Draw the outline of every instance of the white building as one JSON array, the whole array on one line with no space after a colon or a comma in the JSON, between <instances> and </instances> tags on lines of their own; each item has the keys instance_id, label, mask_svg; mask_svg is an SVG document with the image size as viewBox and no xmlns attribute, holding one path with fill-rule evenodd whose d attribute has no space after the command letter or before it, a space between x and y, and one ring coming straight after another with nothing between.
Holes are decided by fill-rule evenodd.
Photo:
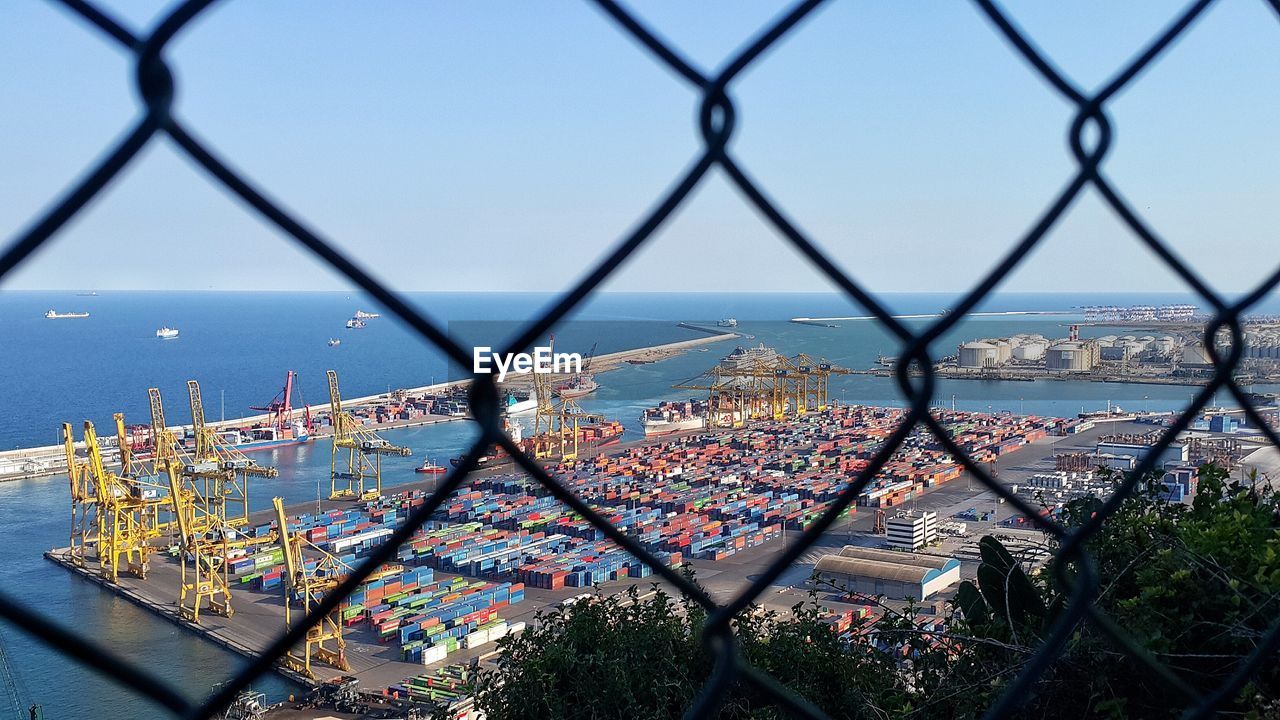
<instances>
[{"instance_id":1,"label":"white building","mask_svg":"<svg viewBox=\"0 0 1280 720\"><path fill-rule=\"evenodd\" d=\"M890 546L915 551L937 540L937 517L936 512L927 511L914 515L901 515L890 518L886 520L887 541Z\"/></svg>"}]
</instances>

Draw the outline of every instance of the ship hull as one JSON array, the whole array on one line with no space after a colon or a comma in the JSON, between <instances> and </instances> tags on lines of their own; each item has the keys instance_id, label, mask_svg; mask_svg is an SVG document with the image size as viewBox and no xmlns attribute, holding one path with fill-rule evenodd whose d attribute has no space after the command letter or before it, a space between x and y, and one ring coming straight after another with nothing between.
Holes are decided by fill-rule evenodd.
<instances>
[{"instance_id":1,"label":"ship hull","mask_svg":"<svg viewBox=\"0 0 1280 720\"><path fill-rule=\"evenodd\" d=\"M705 426L705 418L690 418L676 421L649 422L645 422L643 426L646 437L651 437L665 435L688 430L703 429Z\"/></svg>"},{"instance_id":2,"label":"ship hull","mask_svg":"<svg viewBox=\"0 0 1280 720\"><path fill-rule=\"evenodd\" d=\"M243 452L249 452L275 449L288 446L305 444L311 440L311 436L304 436L299 438L294 438L275 440L262 440L236 444L232 447Z\"/></svg>"},{"instance_id":3,"label":"ship hull","mask_svg":"<svg viewBox=\"0 0 1280 720\"><path fill-rule=\"evenodd\" d=\"M537 407L537 400L532 398L508 405L504 408L504 412L507 416L535 411Z\"/></svg>"}]
</instances>

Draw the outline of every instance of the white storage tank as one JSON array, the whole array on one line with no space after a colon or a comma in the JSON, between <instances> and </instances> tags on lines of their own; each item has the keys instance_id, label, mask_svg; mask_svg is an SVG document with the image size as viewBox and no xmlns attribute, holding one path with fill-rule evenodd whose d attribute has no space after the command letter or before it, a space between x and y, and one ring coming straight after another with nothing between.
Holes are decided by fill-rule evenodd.
<instances>
[{"instance_id":1,"label":"white storage tank","mask_svg":"<svg viewBox=\"0 0 1280 720\"><path fill-rule=\"evenodd\" d=\"M961 345L959 349L959 365L963 368L979 368L994 367L999 364L999 349L992 343L981 341L973 341Z\"/></svg>"},{"instance_id":2,"label":"white storage tank","mask_svg":"<svg viewBox=\"0 0 1280 720\"><path fill-rule=\"evenodd\" d=\"M1042 340L1028 340L1013 349L1012 353L1012 357L1017 360L1030 361L1037 361L1043 358L1047 349L1048 344Z\"/></svg>"},{"instance_id":3,"label":"white storage tank","mask_svg":"<svg viewBox=\"0 0 1280 720\"><path fill-rule=\"evenodd\" d=\"M1074 341L1057 342L1046 350L1046 368L1052 370L1079 371L1088 371L1093 369L1097 356L1097 346L1089 343Z\"/></svg>"}]
</instances>

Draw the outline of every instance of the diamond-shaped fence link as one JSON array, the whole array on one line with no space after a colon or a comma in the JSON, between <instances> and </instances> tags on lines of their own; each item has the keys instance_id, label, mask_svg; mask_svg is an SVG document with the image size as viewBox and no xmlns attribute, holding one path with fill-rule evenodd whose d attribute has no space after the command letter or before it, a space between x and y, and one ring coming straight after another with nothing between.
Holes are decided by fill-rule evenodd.
<instances>
[{"instance_id":1,"label":"diamond-shaped fence link","mask_svg":"<svg viewBox=\"0 0 1280 720\"><path fill-rule=\"evenodd\" d=\"M753 684L794 717L823 718L825 714L740 658L731 629L731 618L747 608L830 527L917 427L925 427L971 474L1059 542L1058 557L1072 562L1057 564L1060 582L1072 591L1066 611L986 715L1005 718L1019 708L1080 623L1089 623L1186 701L1186 717L1205 717L1236 694L1280 645L1280 621L1270 627L1230 678L1206 696L1198 693L1129 637L1095 604L1099 580L1083 545L1134 491L1139 479L1218 391L1225 389L1275 447L1280 440L1233 378L1243 345L1240 316L1280 284L1280 267L1246 296L1231 302L1212 290L1135 212L1106 177L1101 166L1113 139L1106 104L1145 70L1204 13L1214 0L1194 1L1099 90L1089 94L1067 79L993 0L972 0L997 31L1050 87L1077 108L1067 136L1078 169L1032 227L948 313L917 334L896 321L878 300L839 268L774 203L728 150L737 112L729 92L734 79L823 4L823 0L800 1L765 28L716 72L706 74L614 0L593 0L605 15L669 70L700 92L701 152L654 207L613 250L510 345L509 351L526 349L574 309L654 234L716 165L787 241L900 341L896 378L910 406L901 424L825 513L728 604L719 607L704 591L661 562L582 501L524 453L501 429L498 394L489 376L474 377L469 404L482 432L461 465L448 474L436 491L332 593L204 703L192 706L179 692L141 668L46 619L0 592L0 616L48 645L158 703L178 717L204 720L217 713L305 636L306 629L332 610L397 551L457 489L465 485L478 457L497 444L505 449L521 468L557 498L709 612L703 638L717 661L711 677L685 715L691 718L714 717L734 683ZM1205 338L1227 332L1233 341L1226 356L1211 342L1205 343L1214 363L1214 376L1095 515L1080 527L1067 529L1010 492L961 449L930 410L935 381L929 354L931 345L993 291L1041 241L1081 193L1091 185L1137 238L1214 311ZM126 136L27 229L10 242L0 259L1 279L62 228L157 136L167 136L216 183L347 277L456 362L467 364L471 355L396 294L215 155L171 110L175 81L163 55L167 43L216 0L189 0L177 6L146 35L137 35L87 0L54 0L133 54L143 111ZM1280 0L1265 1L1280 15Z\"/></svg>"}]
</instances>

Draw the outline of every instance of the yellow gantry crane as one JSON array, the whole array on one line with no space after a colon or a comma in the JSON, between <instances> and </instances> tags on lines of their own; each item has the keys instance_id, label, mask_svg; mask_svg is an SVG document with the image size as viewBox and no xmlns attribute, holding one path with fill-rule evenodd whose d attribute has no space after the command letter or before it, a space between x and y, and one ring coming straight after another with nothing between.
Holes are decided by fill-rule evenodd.
<instances>
[{"instance_id":1,"label":"yellow gantry crane","mask_svg":"<svg viewBox=\"0 0 1280 720\"><path fill-rule=\"evenodd\" d=\"M383 455L410 456L410 448L394 445L362 425L349 413L343 410L336 371L328 370L327 374L333 432L331 463L331 499L357 498L362 499L372 499L381 495L381 468ZM366 487L366 481L372 479L372 487ZM340 460L340 456L345 451L345 460Z\"/></svg>"},{"instance_id":2,"label":"yellow gantry crane","mask_svg":"<svg viewBox=\"0 0 1280 720\"><path fill-rule=\"evenodd\" d=\"M708 427L738 427L748 420L769 418L776 420L827 409L829 402L829 376L852 374L849 370L835 365L822 358L814 358L804 353L790 358L780 355L769 358L760 358L732 365L719 364L701 375L673 386L678 389L708 390Z\"/></svg>"},{"instance_id":3,"label":"yellow gantry crane","mask_svg":"<svg viewBox=\"0 0 1280 720\"><path fill-rule=\"evenodd\" d=\"M578 456L580 448L579 424L583 422L602 422L604 417L587 413L571 399L558 398L553 391L550 376L544 373L532 373L536 405L533 433L521 443L529 448L536 459L572 460Z\"/></svg>"},{"instance_id":4,"label":"yellow gantry crane","mask_svg":"<svg viewBox=\"0 0 1280 720\"><path fill-rule=\"evenodd\" d=\"M180 474L173 468L168 471L173 509L179 540L177 544L181 569L178 606L182 617L198 623L201 611L206 607L215 614L230 617L233 613L226 558L228 548L225 526L219 526L215 519L203 513L190 490L185 487Z\"/></svg>"},{"instance_id":5,"label":"yellow gantry crane","mask_svg":"<svg viewBox=\"0 0 1280 720\"><path fill-rule=\"evenodd\" d=\"M63 423L62 431L70 484L70 492L72 500L70 542L69 546L70 558L77 566L86 567L89 561L86 550L93 548L95 561L97 556L96 546L98 539L99 514L101 510L98 491L95 480L90 474L88 462L79 460L76 453L73 429L71 423Z\"/></svg>"},{"instance_id":6,"label":"yellow gantry crane","mask_svg":"<svg viewBox=\"0 0 1280 720\"><path fill-rule=\"evenodd\" d=\"M183 474L194 483L200 483L202 493L209 501L221 503L220 515L228 526L236 527L248 524L248 493L250 476L271 478L279 476L276 467L259 465L221 437L215 430L206 426L200 389L196 380L189 380L188 386L194 442L194 448L190 463L183 468Z\"/></svg>"},{"instance_id":7,"label":"yellow gantry crane","mask_svg":"<svg viewBox=\"0 0 1280 720\"><path fill-rule=\"evenodd\" d=\"M277 537L284 556L285 570L284 574L285 618L286 631L291 627L294 598L301 600L303 618L351 572L351 568L341 561L303 538L289 533L282 499L276 496L273 501L278 523ZM285 666L310 678L317 679L312 667L312 659L345 671L350 669L345 656L345 645L340 604L307 629L300 658L291 650L281 660ZM317 557L314 567L309 569L303 551L304 546Z\"/></svg>"},{"instance_id":8,"label":"yellow gantry crane","mask_svg":"<svg viewBox=\"0 0 1280 720\"><path fill-rule=\"evenodd\" d=\"M197 623L202 610L229 617L233 614L227 562L229 528L225 516L224 473L209 470L185 454L177 438L166 424L161 396L157 387L148 390L155 445L154 468L167 479L177 537L176 548L181 568L178 605L181 616Z\"/></svg>"},{"instance_id":9,"label":"yellow gantry crane","mask_svg":"<svg viewBox=\"0 0 1280 720\"><path fill-rule=\"evenodd\" d=\"M165 502L160 487L130 475L130 462L126 438L122 436L121 472L114 472L107 469L93 422L85 421L83 436L87 459L82 462L76 458L71 426L63 425L64 447L67 455L72 496L71 552L73 561L85 567L95 561L101 576L115 584L123 572L144 579L149 568L149 561L156 548L150 542L159 535L159 509ZM123 429L123 416L116 414L117 429Z\"/></svg>"}]
</instances>

